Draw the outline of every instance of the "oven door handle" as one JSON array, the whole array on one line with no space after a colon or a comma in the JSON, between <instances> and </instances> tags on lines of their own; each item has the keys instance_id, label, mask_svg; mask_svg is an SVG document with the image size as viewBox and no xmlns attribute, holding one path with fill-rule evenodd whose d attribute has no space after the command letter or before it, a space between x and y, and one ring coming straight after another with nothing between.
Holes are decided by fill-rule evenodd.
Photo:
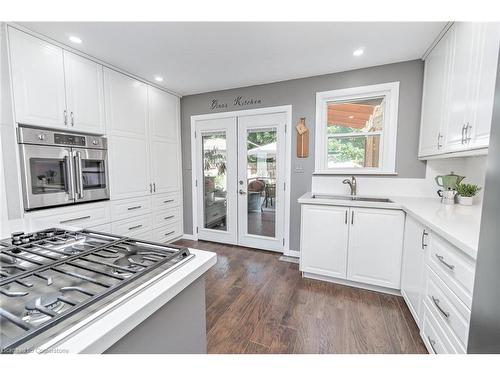
<instances>
[{"instance_id":1,"label":"oven door handle","mask_svg":"<svg viewBox=\"0 0 500 375\"><path fill-rule=\"evenodd\" d=\"M75 167L76 183L76 187L77 199L83 199L83 184L82 167L81 154L78 150L77 152L76 150L74 159L75 161Z\"/></svg>"},{"instance_id":2,"label":"oven door handle","mask_svg":"<svg viewBox=\"0 0 500 375\"><path fill-rule=\"evenodd\" d=\"M71 173L72 175L71 164L71 160L69 156L64 156L64 162L65 166L66 178L65 185L66 183L65 189L69 200L73 200L74 198L74 192Z\"/></svg>"}]
</instances>

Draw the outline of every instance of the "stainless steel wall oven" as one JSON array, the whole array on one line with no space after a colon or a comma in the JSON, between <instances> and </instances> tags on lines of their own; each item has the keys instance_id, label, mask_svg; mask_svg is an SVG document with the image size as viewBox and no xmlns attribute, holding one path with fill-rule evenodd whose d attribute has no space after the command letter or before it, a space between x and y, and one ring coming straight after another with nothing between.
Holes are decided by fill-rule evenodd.
<instances>
[{"instance_id":1,"label":"stainless steel wall oven","mask_svg":"<svg viewBox=\"0 0 500 375\"><path fill-rule=\"evenodd\" d=\"M109 186L107 152L107 139L103 137L41 129L19 126L18 131L18 140L20 152L24 205L25 211L55 206L109 199Z\"/></svg>"}]
</instances>

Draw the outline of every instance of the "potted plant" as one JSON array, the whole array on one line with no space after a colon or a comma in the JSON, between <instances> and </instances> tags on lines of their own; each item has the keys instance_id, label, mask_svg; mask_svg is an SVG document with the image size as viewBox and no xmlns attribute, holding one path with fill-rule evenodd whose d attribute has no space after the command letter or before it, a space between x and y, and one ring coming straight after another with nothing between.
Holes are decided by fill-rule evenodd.
<instances>
[{"instance_id":1,"label":"potted plant","mask_svg":"<svg viewBox=\"0 0 500 375\"><path fill-rule=\"evenodd\" d=\"M474 196L482 189L477 185L473 184L462 183L458 183L457 186L458 200L459 204L463 205L467 205L469 206L473 204L473 200Z\"/></svg>"}]
</instances>

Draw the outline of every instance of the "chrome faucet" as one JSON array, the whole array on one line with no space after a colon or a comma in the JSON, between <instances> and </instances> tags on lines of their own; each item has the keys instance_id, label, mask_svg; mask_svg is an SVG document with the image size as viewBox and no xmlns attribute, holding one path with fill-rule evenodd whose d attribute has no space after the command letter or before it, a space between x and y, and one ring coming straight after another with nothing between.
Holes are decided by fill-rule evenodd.
<instances>
[{"instance_id":1,"label":"chrome faucet","mask_svg":"<svg viewBox=\"0 0 500 375\"><path fill-rule=\"evenodd\" d=\"M351 195L354 196L357 194L357 182L355 177L353 176L350 177L352 178L343 180L343 184L348 184L350 187L351 191Z\"/></svg>"}]
</instances>

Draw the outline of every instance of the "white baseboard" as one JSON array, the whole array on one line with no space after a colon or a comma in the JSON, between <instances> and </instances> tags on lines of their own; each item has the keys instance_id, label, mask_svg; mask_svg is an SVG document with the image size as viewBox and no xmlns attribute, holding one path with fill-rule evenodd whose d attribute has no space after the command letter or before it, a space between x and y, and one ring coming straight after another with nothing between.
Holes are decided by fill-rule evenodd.
<instances>
[{"instance_id":1,"label":"white baseboard","mask_svg":"<svg viewBox=\"0 0 500 375\"><path fill-rule=\"evenodd\" d=\"M300 258L300 251L287 249L288 250L284 250L283 254L286 256L298 258Z\"/></svg>"},{"instance_id":2,"label":"white baseboard","mask_svg":"<svg viewBox=\"0 0 500 375\"><path fill-rule=\"evenodd\" d=\"M363 289L394 295L401 296L400 290L384 287L357 282L328 276L319 275L312 273L306 272L302 272L303 277L308 278L329 282L331 282L339 284L358 288Z\"/></svg>"},{"instance_id":3,"label":"white baseboard","mask_svg":"<svg viewBox=\"0 0 500 375\"><path fill-rule=\"evenodd\" d=\"M197 239L197 237L195 235L191 234L185 234L185 232L182 236L182 239L191 240L196 241Z\"/></svg>"}]
</instances>

